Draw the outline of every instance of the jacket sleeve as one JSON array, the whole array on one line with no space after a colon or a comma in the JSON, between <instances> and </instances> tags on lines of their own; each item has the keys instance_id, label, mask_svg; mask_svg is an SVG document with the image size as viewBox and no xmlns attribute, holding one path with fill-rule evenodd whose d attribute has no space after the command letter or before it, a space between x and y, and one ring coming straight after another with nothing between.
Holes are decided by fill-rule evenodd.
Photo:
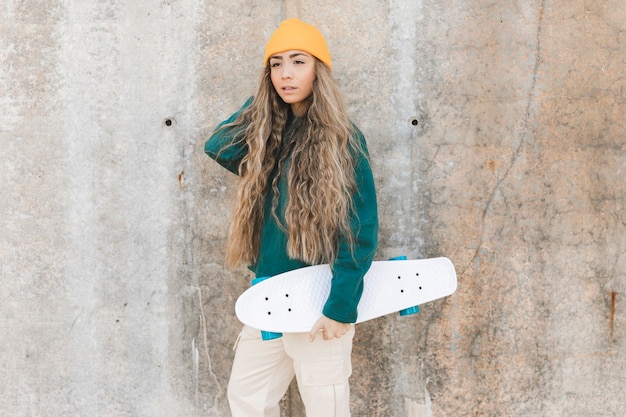
<instances>
[{"instance_id":1,"label":"jacket sleeve","mask_svg":"<svg viewBox=\"0 0 626 417\"><path fill-rule=\"evenodd\" d=\"M364 138L361 132L357 130L359 139L366 155L359 155L355 168L355 177L357 185L357 189L353 197L354 203L350 221L354 239L353 247L346 239L340 239L337 258L331 266L333 275L330 293L323 310L325 316L339 322L354 323L357 319L357 307L363 291L363 277L369 269L376 253L378 244L378 212L375 185Z\"/></svg>"},{"instance_id":2,"label":"jacket sleeve","mask_svg":"<svg viewBox=\"0 0 626 417\"><path fill-rule=\"evenodd\" d=\"M239 174L239 166L242 160L248 152L248 148L243 137L242 127L232 127L228 125L237 119L237 117L253 102L251 97L238 111L222 122L216 127L211 136L205 143L204 150L207 155L234 174Z\"/></svg>"}]
</instances>

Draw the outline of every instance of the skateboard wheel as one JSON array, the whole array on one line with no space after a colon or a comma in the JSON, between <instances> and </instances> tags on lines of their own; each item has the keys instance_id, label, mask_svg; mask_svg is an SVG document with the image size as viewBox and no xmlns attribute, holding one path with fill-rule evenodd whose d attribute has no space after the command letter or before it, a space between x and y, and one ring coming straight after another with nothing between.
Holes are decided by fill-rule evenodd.
<instances>
[{"instance_id":1,"label":"skateboard wheel","mask_svg":"<svg viewBox=\"0 0 626 417\"><path fill-rule=\"evenodd\" d=\"M263 331L261 331L261 334L262 340L266 341L276 339L282 337L283 334L282 333Z\"/></svg>"},{"instance_id":2,"label":"skateboard wheel","mask_svg":"<svg viewBox=\"0 0 626 417\"><path fill-rule=\"evenodd\" d=\"M399 311L400 316L406 316L414 314L419 313L419 306L416 306L412 307Z\"/></svg>"},{"instance_id":3,"label":"skateboard wheel","mask_svg":"<svg viewBox=\"0 0 626 417\"><path fill-rule=\"evenodd\" d=\"M252 280L251 281L251 285L253 286L267 279L271 278L271 276L266 276L264 277L259 277Z\"/></svg>"}]
</instances>

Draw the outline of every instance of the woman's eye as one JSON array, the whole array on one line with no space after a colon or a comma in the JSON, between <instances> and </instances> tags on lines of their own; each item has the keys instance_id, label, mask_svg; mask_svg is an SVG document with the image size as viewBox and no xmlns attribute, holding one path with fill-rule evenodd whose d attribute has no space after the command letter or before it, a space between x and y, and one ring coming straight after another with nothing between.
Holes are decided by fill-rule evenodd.
<instances>
[{"instance_id":1,"label":"woman's eye","mask_svg":"<svg viewBox=\"0 0 626 417\"><path fill-rule=\"evenodd\" d=\"M270 67L273 68L279 67L280 66L280 62L272 62L274 63L270 63Z\"/></svg>"}]
</instances>

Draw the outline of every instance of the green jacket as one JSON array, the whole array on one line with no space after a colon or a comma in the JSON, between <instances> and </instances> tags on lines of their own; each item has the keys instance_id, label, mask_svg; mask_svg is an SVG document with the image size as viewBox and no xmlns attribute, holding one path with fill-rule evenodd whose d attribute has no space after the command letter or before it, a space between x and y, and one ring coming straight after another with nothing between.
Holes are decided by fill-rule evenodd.
<instances>
[{"instance_id":1,"label":"green jacket","mask_svg":"<svg viewBox=\"0 0 626 417\"><path fill-rule=\"evenodd\" d=\"M357 307L363 291L363 277L370 267L376 251L378 242L378 219L377 204L374 180L368 159L359 153L355 162L355 176L358 191L353 195L354 207L351 217L351 226L355 239L355 245L352 251L348 242L340 238L337 258L331 266L333 275L330 294L322 311L325 316L340 322L351 323L357 321ZM264 222L261 234L260 251L257 262L249 267L257 277L272 276L309 265L300 260L291 258L287 254L287 235L279 226L271 214L272 191L271 186L265 199ZM233 143L237 132L232 129L219 129L224 125L230 123L252 102L250 98L241 109L219 125L205 144L205 153L228 170L238 175L239 163L248 151L245 142ZM277 213L282 218L287 201L287 170L283 169L279 183L280 198ZM356 128L356 135L367 153L364 135Z\"/></svg>"}]
</instances>

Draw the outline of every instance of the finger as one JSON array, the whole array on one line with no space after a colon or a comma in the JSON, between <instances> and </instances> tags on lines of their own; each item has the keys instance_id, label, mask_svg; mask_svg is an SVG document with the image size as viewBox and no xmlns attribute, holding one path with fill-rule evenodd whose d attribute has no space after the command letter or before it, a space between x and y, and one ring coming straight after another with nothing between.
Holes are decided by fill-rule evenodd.
<instances>
[{"instance_id":1,"label":"finger","mask_svg":"<svg viewBox=\"0 0 626 417\"><path fill-rule=\"evenodd\" d=\"M328 340L327 333L322 327L314 332L310 332L309 336L309 340L310 342L314 342L318 334L321 333L324 340Z\"/></svg>"},{"instance_id":2,"label":"finger","mask_svg":"<svg viewBox=\"0 0 626 417\"><path fill-rule=\"evenodd\" d=\"M317 322L313 327L310 332L309 335L309 341L312 342L316 339L317 333L322 330L323 330L321 327L319 322Z\"/></svg>"}]
</instances>

